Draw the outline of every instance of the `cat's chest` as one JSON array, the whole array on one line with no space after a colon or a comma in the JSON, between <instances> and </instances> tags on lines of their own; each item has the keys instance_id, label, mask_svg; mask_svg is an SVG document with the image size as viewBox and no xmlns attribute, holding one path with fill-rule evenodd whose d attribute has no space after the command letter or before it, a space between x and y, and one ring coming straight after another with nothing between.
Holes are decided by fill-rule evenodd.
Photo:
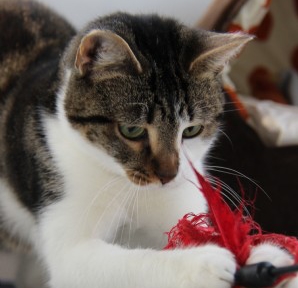
<instances>
[{"instance_id":1,"label":"cat's chest","mask_svg":"<svg viewBox=\"0 0 298 288\"><path fill-rule=\"evenodd\" d=\"M132 202L126 207L125 216L120 219L121 225L116 226L116 231L112 242L132 248L140 247L161 249L167 244L167 234L176 223L186 214L191 212L196 213L201 213L206 210L205 201L200 193L191 183L185 182L175 187L162 187L159 189L140 189Z\"/></svg>"},{"instance_id":2,"label":"cat's chest","mask_svg":"<svg viewBox=\"0 0 298 288\"><path fill-rule=\"evenodd\" d=\"M58 126L56 120L47 121L48 138L53 157L63 179L63 196L59 203L52 209L55 216L65 220L65 225L73 228L75 237L95 237L110 243L117 243L132 247L149 247L162 248L166 243L166 234L177 222L181 217L190 212L198 213L206 210L205 201L197 188L191 181L187 181L184 176L174 185L164 185L159 187L141 186L135 185L124 175L113 173L101 167L101 163L109 159L97 153L76 138L77 141L71 141L66 137L64 129ZM77 143L82 145L75 145Z\"/></svg>"},{"instance_id":3,"label":"cat's chest","mask_svg":"<svg viewBox=\"0 0 298 288\"><path fill-rule=\"evenodd\" d=\"M77 194L72 191L72 195L80 195L80 197L73 197L69 196L69 202L72 202L71 206L77 206L75 214L81 215L76 223L84 223L84 229L89 229L88 234L107 242L133 248L141 247L161 249L167 244L167 237L166 233L187 213L193 212L196 213L206 212L205 201L196 187L189 182L185 182L175 187L163 187L151 189L148 187L141 188L133 184L129 183L127 179L110 179L106 176L101 175L97 183L98 187L102 187L98 193L91 192L96 191L95 187L85 185L69 178L69 182L75 181L77 183L69 186L76 187ZM80 192L85 188L85 196ZM97 181L92 180L93 184ZM84 182L87 184L87 178Z\"/></svg>"}]
</instances>

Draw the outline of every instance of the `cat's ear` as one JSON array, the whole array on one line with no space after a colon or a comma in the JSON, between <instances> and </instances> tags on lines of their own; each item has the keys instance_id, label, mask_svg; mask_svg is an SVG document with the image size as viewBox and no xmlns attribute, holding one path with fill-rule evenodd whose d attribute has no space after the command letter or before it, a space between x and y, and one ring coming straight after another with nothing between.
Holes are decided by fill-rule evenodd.
<instances>
[{"instance_id":1,"label":"cat's ear","mask_svg":"<svg viewBox=\"0 0 298 288\"><path fill-rule=\"evenodd\" d=\"M242 33L220 33L208 32L203 51L192 61L189 67L189 73L202 73L208 71L216 73L220 73L224 67L230 60L238 55L246 44L254 38L253 36Z\"/></svg>"},{"instance_id":2,"label":"cat's ear","mask_svg":"<svg viewBox=\"0 0 298 288\"><path fill-rule=\"evenodd\" d=\"M142 73L142 67L126 41L124 39L112 32L103 30L93 30L84 37L82 39L76 54L75 66L79 71L82 76L89 72L94 71L98 72L117 71L121 71L125 72L132 71L138 73Z\"/></svg>"}]
</instances>

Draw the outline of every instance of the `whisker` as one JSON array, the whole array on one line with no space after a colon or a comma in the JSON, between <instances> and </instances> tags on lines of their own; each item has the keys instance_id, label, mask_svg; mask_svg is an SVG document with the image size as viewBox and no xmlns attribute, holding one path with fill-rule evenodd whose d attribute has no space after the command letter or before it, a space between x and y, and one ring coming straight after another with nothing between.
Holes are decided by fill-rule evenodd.
<instances>
[{"instance_id":1,"label":"whisker","mask_svg":"<svg viewBox=\"0 0 298 288\"><path fill-rule=\"evenodd\" d=\"M200 104L196 103L195 102L194 107L197 109L202 109L211 108L217 106L215 107L220 107L223 105L219 105L216 103L210 105L209 103L209 105L201 106Z\"/></svg>"},{"instance_id":2,"label":"whisker","mask_svg":"<svg viewBox=\"0 0 298 288\"><path fill-rule=\"evenodd\" d=\"M242 110L240 108L236 108L234 109L224 110L223 113L235 112L240 111Z\"/></svg>"},{"instance_id":3,"label":"whisker","mask_svg":"<svg viewBox=\"0 0 298 288\"><path fill-rule=\"evenodd\" d=\"M145 207L147 215L148 217L149 215L148 200L148 195L149 191L148 187L148 183L149 182L145 181L145 187L146 189L144 195L145 193Z\"/></svg>"},{"instance_id":4,"label":"whisker","mask_svg":"<svg viewBox=\"0 0 298 288\"><path fill-rule=\"evenodd\" d=\"M132 205L132 209L130 215L129 228L128 232L128 236L127 243L129 247L130 245L131 235L133 223L133 212L135 204L136 196L136 189L135 191L134 189L133 194L131 201L130 206Z\"/></svg>"},{"instance_id":5,"label":"whisker","mask_svg":"<svg viewBox=\"0 0 298 288\"><path fill-rule=\"evenodd\" d=\"M220 182L222 190L221 189L221 193L239 212L240 210L240 209L239 205L238 206L229 195L230 195L235 199L238 204L240 204L242 203L240 196L230 187L222 181L220 180L211 179L207 177L208 181L215 186ZM184 173L183 172L183 177L192 184L198 189L200 190L198 184L191 180L186 177ZM247 216L251 217L251 215L247 208L243 205L244 212L245 212ZM224 199L223 200L227 205L229 205Z\"/></svg>"},{"instance_id":6,"label":"whisker","mask_svg":"<svg viewBox=\"0 0 298 288\"><path fill-rule=\"evenodd\" d=\"M205 100L201 100L194 103L193 105L199 109L204 109L216 106L219 103L206 104ZM236 104L240 103L237 101L227 101L221 104L223 105L223 106ZM233 109L225 110L224 108L223 113L228 112L238 111L242 109L240 109L236 107ZM241 99L241 103L250 103L250 101L247 101L243 99Z\"/></svg>"},{"instance_id":7,"label":"whisker","mask_svg":"<svg viewBox=\"0 0 298 288\"><path fill-rule=\"evenodd\" d=\"M137 189L137 202L136 206L137 204L136 213L137 211L136 219L137 227L139 227L139 198L140 186L141 180L140 178L139 183Z\"/></svg>"},{"instance_id":8,"label":"whisker","mask_svg":"<svg viewBox=\"0 0 298 288\"><path fill-rule=\"evenodd\" d=\"M125 224L127 221L127 219L129 211L129 207L131 206L131 198L133 198L134 192L133 193L134 186L135 185L131 184L127 194L125 198L125 203L123 204L126 209L125 218L124 218L122 227L120 237L120 243L122 243L123 236L124 234ZM126 204L130 203L129 205Z\"/></svg>"},{"instance_id":9,"label":"whisker","mask_svg":"<svg viewBox=\"0 0 298 288\"><path fill-rule=\"evenodd\" d=\"M235 104L236 104L240 103L238 102L240 101L227 101L223 103L226 105ZM243 103L249 103L251 102L242 98L240 99L242 100L239 102Z\"/></svg>"},{"instance_id":10,"label":"whisker","mask_svg":"<svg viewBox=\"0 0 298 288\"><path fill-rule=\"evenodd\" d=\"M208 176L206 177L211 184L215 185L215 186L219 184L223 190L224 188L226 192L231 195L235 199L237 203L241 203L242 198L240 197L236 191L235 191L225 183L221 180L215 177L211 176Z\"/></svg>"},{"instance_id":11,"label":"whisker","mask_svg":"<svg viewBox=\"0 0 298 288\"><path fill-rule=\"evenodd\" d=\"M221 192L231 203L236 209L240 211L239 205L243 206L244 212L247 214L245 215L251 216L249 210L245 207L241 197L240 197L236 191L231 188L231 187L221 180L212 176L211 177L210 179L209 175L207 178L209 182L215 186L219 184L220 184L221 188ZM235 199L236 203L232 200L232 196ZM230 197L226 194L227 192L230 196L231 194L231 197ZM222 191L226 192L226 193L222 193L224 192Z\"/></svg>"},{"instance_id":12,"label":"whisker","mask_svg":"<svg viewBox=\"0 0 298 288\"><path fill-rule=\"evenodd\" d=\"M146 110L147 114L149 111L149 109L147 104L146 103L138 102L130 102L126 104L133 105L137 105L144 106Z\"/></svg>"},{"instance_id":13,"label":"whisker","mask_svg":"<svg viewBox=\"0 0 298 288\"><path fill-rule=\"evenodd\" d=\"M126 211L126 209L122 209L120 208L125 208L126 204L127 204L128 200L130 197L130 193L128 192L127 194L122 200L118 208L119 214L118 220L114 236L112 243L114 244L116 240L117 235L119 227L120 227L120 223L123 215ZM128 184L130 184L129 182ZM128 186L127 184L126 186ZM124 221L123 222L124 224Z\"/></svg>"},{"instance_id":14,"label":"whisker","mask_svg":"<svg viewBox=\"0 0 298 288\"><path fill-rule=\"evenodd\" d=\"M132 229L133 227L133 217L136 204L138 196L138 188L139 188L138 186L134 192L134 194L133 198L134 196L133 204L132 208L130 221L129 232L128 243L130 243Z\"/></svg>"},{"instance_id":15,"label":"whisker","mask_svg":"<svg viewBox=\"0 0 298 288\"><path fill-rule=\"evenodd\" d=\"M221 186L221 194L230 201L233 206L237 209L239 209L238 205L236 204L240 202L239 201L235 201L237 202L233 201L233 199L228 195L231 195L230 191L228 191L225 187ZM211 179L207 180L212 184L215 185L217 184L216 181L212 181ZM224 193L225 192L227 193Z\"/></svg>"},{"instance_id":16,"label":"whisker","mask_svg":"<svg viewBox=\"0 0 298 288\"><path fill-rule=\"evenodd\" d=\"M206 158L208 161L208 159L212 159L224 161L225 159L220 157L216 157L211 154L211 152L209 152ZM204 166L205 168L205 165Z\"/></svg>"},{"instance_id":17,"label":"whisker","mask_svg":"<svg viewBox=\"0 0 298 288\"><path fill-rule=\"evenodd\" d=\"M230 143L233 148L234 146L231 139L230 138L222 129L218 128L218 131L224 135L228 140Z\"/></svg>"},{"instance_id":18,"label":"whisker","mask_svg":"<svg viewBox=\"0 0 298 288\"><path fill-rule=\"evenodd\" d=\"M269 196L263 188L255 181L249 177L238 171L233 169L221 166L211 166L205 165L205 169L211 171L219 172L224 173L230 175L232 175L244 178L251 182L252 183L257 187L271 200L270 196Z\"/></svg>"},{"instance_id":19,"label":"whisker","mask_svg":"<svg viewBox=\"0 0 298 288\"><path fill-rule=\"evenodd\" d=\"M124 223L126 223L126 222L130 208L133 202L134 195L135 195L134 191L135 187L132 183L129 190L129 197L127 199L125 206L129 201L129 205L127 207L127 212L125 216ZM122 228L120 242L121 244L122 242L124 231L125 225L123 225ZM130 228L129 231L129 238L127 242L128 246L129 245L130 235ZM134 173L133 180L134 181L136 174L137 173Z\"/></svg>"},{"instance_id":20,"label":"whisker","mask_svg":"<svg viewBox=\"0 0 298 288\"><path fill-rule=\"evenodd\" d=\"M80 226L81 225L85 225L85 223L87 219L89 214L92 207L95 203L99 196L100 196L110 188L114 183L118 182L121 178L121 176L115 176L114 178L103 186L100 191L99 190L91 200L89 204L83 212L78 222Z\"/></svg>"},{"instance_id":21,"label":"whisker","mask_svg":"<svg viewBox=\"0 0 298 288\"><path fill-rule=\"evenodd\" d=\"M105 208L95 225L93 231L92 235L93 234L94 235L96 231L100 224L100 223L108 210L109 210L116 200L117 199L118 199L120 195L121 195L123 190L124 190L127 185L126 185L122 187L123 188L119 190L113 197L109 203Z\"/></svg>"},{"instance_id":22,"label":"whisker","mask_svg":"<svg viewBox=\"0 0 298 288\"><path fill-rule=\"evenodd\" d=\"M132 125L139 125L141 121L142 122L146 121L147 118L145 117L147 117L145 113L143 116L142 114L139 118L135 119L127 124Z\"/></svg>"}]
</instances>

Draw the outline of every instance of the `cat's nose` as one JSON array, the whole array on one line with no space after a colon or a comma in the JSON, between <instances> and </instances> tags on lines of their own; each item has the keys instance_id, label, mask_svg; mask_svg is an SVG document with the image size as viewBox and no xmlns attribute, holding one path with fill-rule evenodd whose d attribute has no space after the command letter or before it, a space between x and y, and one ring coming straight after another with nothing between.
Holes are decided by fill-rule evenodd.
<instances>
[{"instance_id":1,"label":"cat's nose","mask_svg":"<svg viewBox=\"0 0 298 288\"><path fill-rule=\"evenodd\" d=\"M177 173L178 172L172 173L165 173L155 172L156 175L164 186L166 184L168 183L174 179L176 177Z\"/></svg>"},{"instance_id":2,"label":"cat's nose","mask_svg":"<svg viewBox=\"0 0 298 288\"><path fill-rule=\"evenodd\" d=\"M168 183L174 179L177 175L178 174L179 162L178 154L176 153L171 153L171 154L164 151L162 151L153 159L152 160L152 167L155 175L160 181L163 185Z\"/></svg>"}]
</instances>

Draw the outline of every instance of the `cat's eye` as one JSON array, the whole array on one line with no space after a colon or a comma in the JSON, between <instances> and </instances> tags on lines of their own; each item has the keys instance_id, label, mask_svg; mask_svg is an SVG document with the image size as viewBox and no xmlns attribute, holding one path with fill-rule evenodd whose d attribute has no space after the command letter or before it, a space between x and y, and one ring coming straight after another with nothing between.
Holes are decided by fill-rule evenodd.
<instances>
[{"instance_id":1,"label":"cat's eye","mask_svg":"<svg viewBox=\"0 0 298 288\"><path fill-rule=\"evenodd\" d=\"M122 136L130 140L139 140L145 136L146 134L146 129L138 126L131 126L123 125L119 125L119 130Z\"/></svg>"},{"instance_id":2,"label":"cat's eye","mask_svg":"<svg viewBox=\"0 0 298 288\"><path fill-rule=\"evenodd\" d=\"M203 131L204 127L205 126L199 125L195 125L197 126L191 126L185 129L184 128L183 135L182 133L183 138L192 138L197 136Z\"/></svg>"}]
</instances>

